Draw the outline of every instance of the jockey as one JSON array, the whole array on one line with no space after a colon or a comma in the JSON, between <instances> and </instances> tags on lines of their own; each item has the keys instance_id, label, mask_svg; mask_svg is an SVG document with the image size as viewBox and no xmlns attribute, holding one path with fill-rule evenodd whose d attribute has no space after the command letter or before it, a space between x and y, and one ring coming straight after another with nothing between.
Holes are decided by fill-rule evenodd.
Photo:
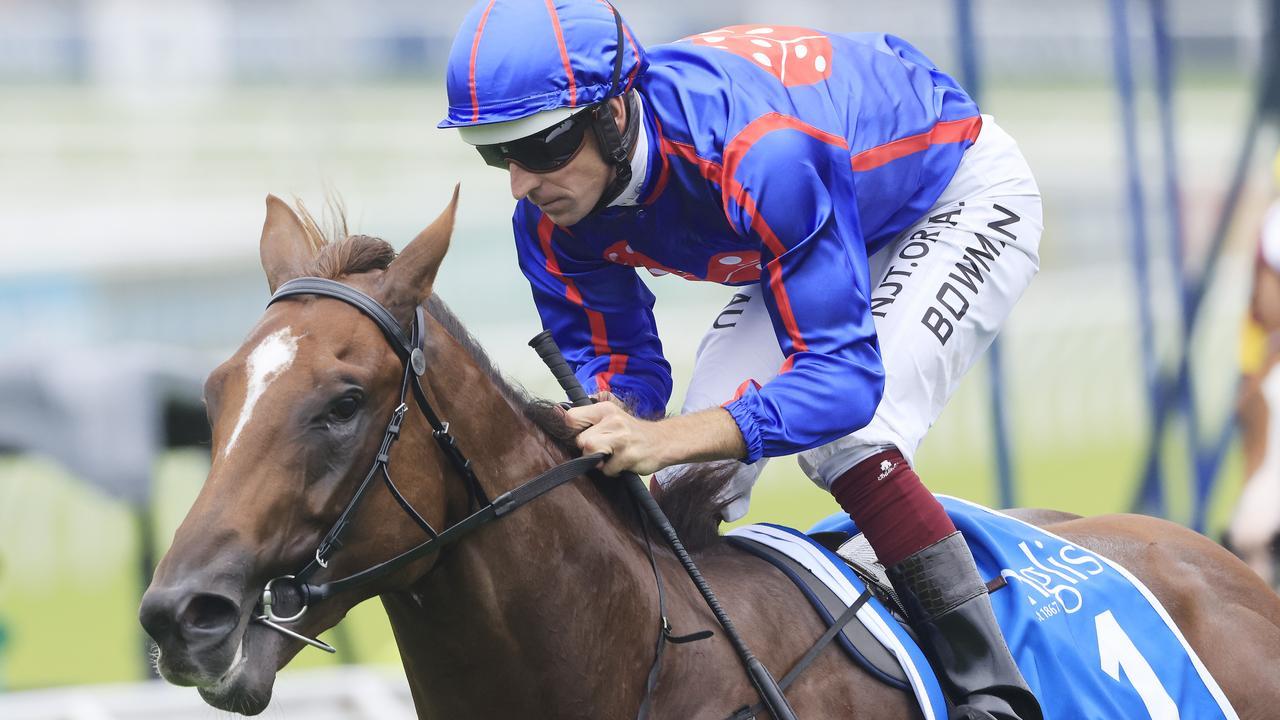
<instances>
[{"instance_id":1,"label":"jockey","mask_svg":"<svg viewBox=\"0 0 1280 720\"><path fill-rule=\"evenodd\" d=\"M962 718L1039 719L1042 713L1002 640L985 587L962 537L911 466L918 445L964 374L985 349L1036 272L1042 223L1039 191L1014 141L921 52L897 37L868 33L844 35L780 25L728 27L646 50L606 0L478 0L456 37L447 67L448 115L439 127L456 128L488 164L510 172L517 254L540 314L588 391L627 403L604 402L568 411L583 451L611 453L603 472L656 473L660 483L681 463L719 460L740 466L724 498L726 519L740 518L765 458L797 453L807 475L832 493L874 547ZM733 286L732 297L701 342L683 412L662 420L673 384L652 317L654 298L635 272L640 269Z\"/></svg>"}]
</instances>

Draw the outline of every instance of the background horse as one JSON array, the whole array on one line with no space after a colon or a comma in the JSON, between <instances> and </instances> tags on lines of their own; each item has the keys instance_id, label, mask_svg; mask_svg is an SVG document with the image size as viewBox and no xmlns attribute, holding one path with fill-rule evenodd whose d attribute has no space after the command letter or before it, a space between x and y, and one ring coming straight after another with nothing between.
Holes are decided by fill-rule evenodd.
<instances>
[{"instance_id":1,"label":"background horse","mask_svg":"<svg viewBox=\"0 0 1280 720\"><path fill-rule=\"evenodd\" d=\"M140 619L158 646L157 669L170 682L194 687L215 707L253 715L266 708L276 674L304 644L253 620L265 582L302 568L363 479L401 394L405 366L375 325L350 304L309 295L271 304L239 350L209 376L205 389L213 440L210 474L143 597ZM420 718L635 718L644 699L658 631L658 595L641 527L620 486L583 476L438 553L425 556L380 579L318 602L291 629L312 637L337 623L357 603L378 594L389 616ZM431 290L449 243L457 195L445 213L397 255L382 240L356 235L329 243L277 198L269 197L261 244L262 262L271 290L300 275L338 279L378 300L406 328L419 305L426 305L424 395L449 426L488 496L495 497L573 455L554 406L530 401L506 383ZM1131 516L1082 518L1056 513L1025 514L1061 536L1125 565L1158 596L1243 718L1273 717L1280 704L1280 601L1245 565L1203 537L1160 519ZM666 497L664 502L747 643L777 676L789 669L825 627L782 573L720 541L715 531L714 481L683 484L695 497ZM719 633L708 640L667 647L651 697L653 718L722 718L758 700L727 640ZM918 718L913 698L868 676L839 651L828 648L787 692L800 718ZM406 498L435 527L447 526L469 514L471 495L417 411L410 408L390 459ZM374 488L356 513L342 547L320 574L337 578L366 569L422 541L424 533L387 492ZM677 634L713 627L715 622L670 552L656 547L656 567L666 586L666 614Z\"/></svg>"}]
</instances>

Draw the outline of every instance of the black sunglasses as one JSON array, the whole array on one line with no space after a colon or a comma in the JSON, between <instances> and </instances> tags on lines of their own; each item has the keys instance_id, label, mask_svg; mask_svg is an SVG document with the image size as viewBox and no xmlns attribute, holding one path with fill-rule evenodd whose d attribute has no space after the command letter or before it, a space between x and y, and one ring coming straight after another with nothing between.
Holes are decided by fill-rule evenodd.
<instances>
[{"instance_id":1,"label":"black sunglasses","mask_svg":"<svg viewBox=\"0 0 1280 720\"><path fill-rule=\"evenodd\" d=\"M533 173L545 173L554 171L564 166L574 158L583 146L586 131L591 124L593 107L588 107L551 127L528 136L507 142L475 146L487 165L503 169L508 169L508 162L513 162Z\"/></svg>"}]
</instances>

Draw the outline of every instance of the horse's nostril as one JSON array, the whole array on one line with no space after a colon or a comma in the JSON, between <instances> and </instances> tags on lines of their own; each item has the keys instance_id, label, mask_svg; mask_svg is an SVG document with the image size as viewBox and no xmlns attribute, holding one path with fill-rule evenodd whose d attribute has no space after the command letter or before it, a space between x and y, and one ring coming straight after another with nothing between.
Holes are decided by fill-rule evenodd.
<instances>
[{"instance_id":1,"label":"horse's nostril","mask_svg":"<svg viewBox=\"0 0 1280 720\"><path fill-rule=\"evenodd\" d=\"M181 614L180 619L184 634L208 637L225 635L235 628L239 620L239 608L237 604L224 596L209 594L198 594L192 597Z\"/></svg>"},{"instance_id":2,"label":"horse's nostril","mask_svg":"<svg viewBox=\"0 0 1280 720\"><path fill-rule=\"evenodd\" d=\"M172 601L166 593L151 590L144 595L139 614L140 623L149 636L158 644L165 643L173 629Z\"/></svg>"}]
</instances>

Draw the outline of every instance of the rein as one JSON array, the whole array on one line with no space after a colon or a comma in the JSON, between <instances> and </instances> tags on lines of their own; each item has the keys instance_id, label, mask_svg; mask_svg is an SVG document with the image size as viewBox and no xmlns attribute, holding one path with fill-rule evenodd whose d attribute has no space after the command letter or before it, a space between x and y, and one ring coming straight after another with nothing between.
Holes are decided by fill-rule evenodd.
<instances>
[{"instance_id":1,"label":"rein","mask_svg":"<svg viewBox=\"0 0 1280 720\"><path fill-rule=\"evenodd\" d=\"M599 453L579 457L556 466L490 501L480 485L470 462L461 451L449 429L432 408L420 383L426 369L425 342L425 311L421 304L415 309L410 336L406 336L395 317L375 299L350 286L326 278L302 277L281 284L267 304L308 294L340 300L357 309L377 325L404 365L399 401L386 428L373 463L346 507L318 544L306 566L296 574L274 577L265 584L261 597L262 613L251 616L254 621L306 644L335 654L336 649L324 642L301 634L284 626L301 618L312 604L383 577L456 542L479 527L514 511L552 490L591 471L608 455ZM697 641L712 636L708 631L673 637L665 611L665 590L653 551L649 531L650 520L686 570L735 649L763 703L743 710L733 717L749 717L762 708L781 720L796 718L781 689L810 663L838 628L828 631L785 679L782 687L747 647L642 480L632 472L622 477L636 507L658 593L659 628L654 655L637 715L640 720L649 717L653 692L659 679L665 644ZM389 470L391 448L400 436L410 393L432 430L433 437L467 488L469 515L438 533L396 487ZM327 568L360 503L376 477L380 476L402 510L429 536L427 540L387 560L337 580L314 584L307 581L319 570ZM591 403L548 333L543 331L531 342L576 405ZM279 585L292 587L302 606L289 616L276 612ZM841 619L846 623L856 612L856 606Z\"/></svg>"},{"instance_id":2,"label":"rein","mask_svg":"<svg viewBox=\"0 0 1280 720\"><path fill-rule=\"evenodd\" d=\"M392 414L372 465L344 510L318 544L309 563L297 573L274 578L264 587L261 621L277 630L285 630L276 624L297 621L313 602L321 601L343 591L377 580L453 543L489 521L500 518L549 491L591 470L605 457L601 453L580 457L555 467L490 502L480 486L471 465L450 433L448 423L440 420L421 389L420 378L427 368L423 346L424 308L417 307L411 336L407 338L390 312L365 293L330 279L306 277L282 283L268 303L308 294L342 300L362 312L378 326L404 364L399 403ZM416 511L395 485L389 471L391 448L399 437L408 406L409 393L431 427L433 437L467 486L469 507L479 509L439 533ZM327 567L333 554L343 545L342 539L358 506L376 477L381 477L402 509L429 536L428 540L392 558L341 579L315 584L307 582L319 570ZM277 585L287 582L293 585L302 598L302 608L289 616L277 615L273 606ZM333 648L317 640L297 638L333 653Z\"/></svg>"},{"instance_id":3,"label":"rein","mask_svg":"<svg viewBox=\"0 0 1280 720\"><path fill-rule=\"evenodd\" d=\"M447 422L439 420L421 386L421 376L426 372L424 308L417 306L410 336L406 336L392 314L375 300L359 290L333 280L305 276L281 284L267 305L292 297L311 295L333 298L348 303L375 322L404 364L399 401L387 426L372 466L342 513L320 541L307 565L295 574L278 576L265 583L261 599L262 613L253 615L253 621L312 646L334 654L336 649L320 640L308 637L284 626L301 618L312 604L388 575L459 540L486 523L501 518L554 489L593 470L607 455L598 452L564 462L490 501L480 485L469 461L458 447ZM395 485L389 471L391 448L400 435L410 393L431 427L434 438L468 489L468 508L479 508L439 533L412 506ZM343 578L316 584L307 581L319 570L327 567L334 553L342 546L342 539L359 504L376 477L381 477L401 508L429 536L427 540L394 557ZM672 636L665 612L665 594L642 515L642 527L658 588L660 628L654 662L648 675L638 718L648 717L651 696L659 674L665 642L687 642L711 636L709 632L680 637ZM287 616L275 612L281 586L291 586L301 599L301 608Z\"/></svg>"}]
</instances>

